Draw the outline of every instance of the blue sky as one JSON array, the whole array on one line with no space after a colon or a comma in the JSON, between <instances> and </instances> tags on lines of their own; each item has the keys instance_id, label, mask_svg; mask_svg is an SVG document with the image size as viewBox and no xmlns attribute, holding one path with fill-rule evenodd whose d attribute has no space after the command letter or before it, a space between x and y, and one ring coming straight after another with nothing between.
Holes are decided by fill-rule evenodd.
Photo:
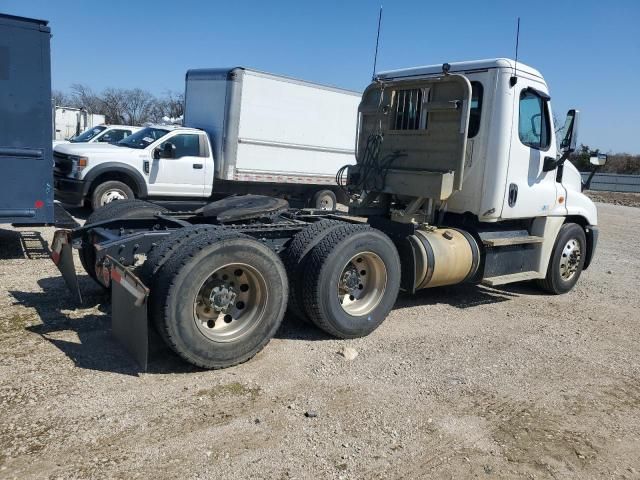
<instances>
[{"instance_id":1,"label":"blue sky","mask_svg":"<svg viewBox=\"0 0 640 480\"><path fill-rule=\"evenodd\" d=\"M49 19L53 34L52 45L53 87L64 91L73 83L84 83L99 91L106 87L141 87L157 94L183 90L184 73L190 68L240 65L358 90L365 88L371 75L379 1L281 1L111 0L107 2L70 0L2 0L0 12ZM550 86L554 112L563 119L568 107L580 108L582 115L579 141L602 150L640 152L640 0L578 1L445 1L385 1L378 70L472 59L513 56L516 18L521 17L520 60L541 70Z\"/></svg>"}]
</instances>

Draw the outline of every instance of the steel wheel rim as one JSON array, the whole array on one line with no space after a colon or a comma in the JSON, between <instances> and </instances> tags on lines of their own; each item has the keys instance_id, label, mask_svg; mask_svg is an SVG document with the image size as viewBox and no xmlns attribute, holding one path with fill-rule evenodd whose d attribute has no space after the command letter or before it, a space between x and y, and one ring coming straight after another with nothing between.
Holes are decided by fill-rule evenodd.
<instances>
[{"instance_id":1,"label":"steel wheel rim","mask_svg":"<svg viewBox=\"0 0 640 480\"><path fill-rule=\"evenodd\" d=\"M318 204L319 202L319 209L324 210L334 210L333 206L332 205L333 203L332 199L330 195L324 195L319 198ZM333 207L329 208L331 206Z\"/></svg>"},{"instance_id":2,"label":"steel wheel rim","mask_svg":"<svg viewBox=\"0 0 640 480\"><path fill-rule=\"evenodd\" d=\"M260 272L250 265L239 263L231 263L218 268L207 277L201 285L195 298L193 307L194 321L197 328L206 338L218 342L231 342L247 335L257 327L264 319L268 296L266 281Z\"/></svg>"},{"instance_id":3,"label":"steel wheel rim","mask_svg":"<svg viewBox=\"0 0 640 480\"><path fill-rule=\"evenodd\" d=\"M105 205L113 201L120 200L125 200L127 197L126 193L120 189L110 189L105 192L101 197L101 205Z\"/></svg>"},{"instance_id":4,"label":"steel wheel rim","mask_svg":"<svg viewBox=\"0 0 640 480\"><path fill-rule=\"evenodd\" d=\"M581 258L581 250L579 241L575 238L571 238L564 246L560 259L560 273L563 280L569 280L575 276L578 270Z\"/></svg>"},{"instance_id":5,"label":"steel wheel rim","mask_svg":"<svg viewBox=\"0 0 640 480\"><path fill-rule=\"evenodd\" d=\"M338 300L343 310L351 316L360 316L367 315L377 307L385 294L387 283L387 271L384 262L377 254L367 251L353 256L345 265L338 280L337 290Z\"/></svg>"}]
</instances>

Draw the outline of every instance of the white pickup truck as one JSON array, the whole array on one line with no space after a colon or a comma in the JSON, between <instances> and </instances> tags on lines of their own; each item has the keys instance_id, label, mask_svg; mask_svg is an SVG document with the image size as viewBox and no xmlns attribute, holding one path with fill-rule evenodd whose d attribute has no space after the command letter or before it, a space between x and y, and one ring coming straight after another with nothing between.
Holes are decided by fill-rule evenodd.
<instances>
[{"instance_id":1,"label":"white pickup truck","mask_svg":"<svg viewBox=\"0 0 640 480\"><path fill-rule=\"evenodd\" d=\"M335 181L336 171L345 163L354 163L354 155L358 109L361 94L354 92L241 68L190 70L186 77L184 127L168 126L149 126L114 144L57 144L54 153L54 177L56 197L65 203L78 204L89 201L94 209L114 200L132 198L150 198L160 200L203 199L218 195L257 193L301 200L317 208L334 209L341 191Z\"/></svg>"},{"instance_id":2,"label":"white pickup truck","mask_svg":"<svg viewBox=\"0 0 640 480\"><path fill-rule=\"evenodd\" d=\"M111 144L116 143L130 135L140 130L142 127L122 125L107 125L103 124L88 128L80 134L67 140L54 140L53 143L54 148L56 145L72 143L106 143Z\"/></svg>"}]
</instances>

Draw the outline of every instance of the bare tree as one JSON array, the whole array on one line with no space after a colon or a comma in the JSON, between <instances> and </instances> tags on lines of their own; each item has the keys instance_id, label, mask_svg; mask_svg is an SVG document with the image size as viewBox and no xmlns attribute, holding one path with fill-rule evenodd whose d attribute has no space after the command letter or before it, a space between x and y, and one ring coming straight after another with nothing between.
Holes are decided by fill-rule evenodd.
<instances>
[{"instance_id":1,"label":"bare tree","mask_svg":"<svg viewBox=\"0 0 640 480\"><path fill-rule=\"evenodd\" d=\"M139 125L151 121L154 108L156 101L155 97L150 93L141 89L137 88L135 89L127 90L123 91L124 105L123 111L124 113L124 119L131 125Z\"/></svg>"},{"instance_id":2,"label":"bare tree","mask_svg":"<svg viewBox=\"0 0 640 480\"><path fill-rule=\"evenodd\" d=\"M55 106L71 106L72 100L69 95L59 90L52 90L52 101Z\"/></svg>"},{"instance_id":3,"label":"bare tree","mask_svg":"<svg viewBox=\"0 0 640 480\"><path fill-rule=\"evenodd\" d=\"M90 113L101 113L103 105L101 100L98 95L96 95L90 87L82 84L73 84L71 87L71 106L77 108L84 108Z\"/></svg>"}]
</instances>

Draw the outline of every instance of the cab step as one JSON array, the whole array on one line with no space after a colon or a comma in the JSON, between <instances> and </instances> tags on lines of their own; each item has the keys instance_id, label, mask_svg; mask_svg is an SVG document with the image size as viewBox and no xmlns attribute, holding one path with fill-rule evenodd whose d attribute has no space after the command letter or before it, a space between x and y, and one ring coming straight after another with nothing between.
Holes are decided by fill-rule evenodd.
<instances>
[{"instance_id":1,"label":"cab step","mask_svg":"<svg viewBox=\"0 0 640 480\"><path fill-rule=\"evenodd\" d=\"M510 231L493 231L479 232L479 235L484 245L491 247L497 247L526 244L535 244L543 242L543 237L530 235L528 231L524 230L514 230Z\"/></svg>"},{"instance_id":2,"label":"cab step","mask_svg":"<svg viewBox=\"0 0 640 480\"><path fill-rule=\"evenodd\" d=\"M498 276L490 277L482 279L481 284L488 286L496 286L511 283L530 280L537 279L541 278L539 273L535 271L527 271Z\"/></svg>"}]
</instances>

